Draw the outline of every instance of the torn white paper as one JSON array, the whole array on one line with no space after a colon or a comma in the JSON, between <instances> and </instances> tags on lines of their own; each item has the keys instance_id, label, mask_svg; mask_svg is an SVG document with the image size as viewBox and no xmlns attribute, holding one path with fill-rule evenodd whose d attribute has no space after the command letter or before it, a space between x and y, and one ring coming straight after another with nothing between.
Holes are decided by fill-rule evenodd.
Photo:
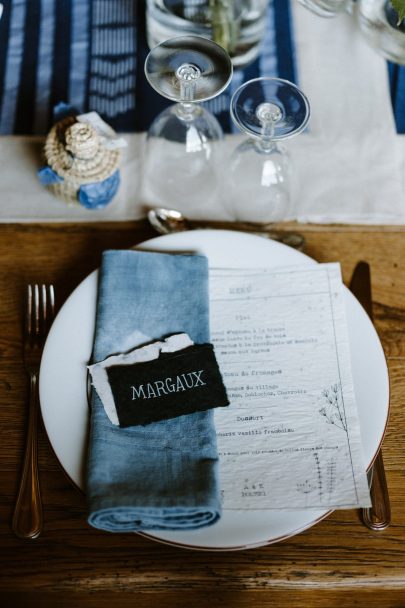
<instances>
[{"instance_id":1,"label":"torn white paper","mask_svg":"<svg viewBox=\"0 0 405 608\"><path fill-rule=\"evenodd\" d=\"M194 344L186 333L172 335L163 341L153 342L142 347L138 347L126 353L110 356L102 361L89 366L88 367L92 380L92 384L101 400L105 411L112 424L119 425L119 422L113 395L106 370L109 367L116 365L128 365L150 361L158 358L161 353L173 353L188 347Z\"/></svg>"}]
</instances>

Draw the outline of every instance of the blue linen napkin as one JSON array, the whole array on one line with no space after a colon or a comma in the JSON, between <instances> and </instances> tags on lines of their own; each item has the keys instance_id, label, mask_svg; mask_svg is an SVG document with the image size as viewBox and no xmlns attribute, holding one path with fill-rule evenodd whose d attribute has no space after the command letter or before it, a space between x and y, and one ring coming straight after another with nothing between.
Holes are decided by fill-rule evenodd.
<instances>
[{"instance_id":1,"label":"blue linen napkin","mask_svg":"<svg viewBox=\"0 0 405 608\"><path fill-rule=\"evenodd\" d=\"M89 510L88 522L94 527L111 532L122 532L146 530L176 530L193 529L212 524L220 517L221 510L218 481L218 459L212 410L193 414L142 426L119 428L110 422L97 395L93 390L87 477L87 491ZM103 254L99 283L93 362L100 361L112 354L122 352L146 342L185 331L195 343L209 342L208 266L206 257L132 251L108 251Z\"/></svg>"}]
</instances>

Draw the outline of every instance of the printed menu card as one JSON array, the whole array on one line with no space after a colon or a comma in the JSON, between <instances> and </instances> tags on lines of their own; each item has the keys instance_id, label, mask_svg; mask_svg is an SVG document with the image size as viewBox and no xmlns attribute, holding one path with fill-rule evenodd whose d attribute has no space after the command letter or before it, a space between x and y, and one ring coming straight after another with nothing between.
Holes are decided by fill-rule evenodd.
<instances>
[{"instance_id":1,"label":"printed menu card","mask_svg":"<svg viewBox=\"0 0 405 608\"><path fill-rule=\"evenodd\" d=\"M211 269L210 274L210 313L211 335L231 406L215 412L223 503L224 509L349 508L371 505L362 451L359 423L351 372L349 341L345 313L345 299L339 264L320 264L316 265L273 269Z\"/></svg>"}]
</instances>

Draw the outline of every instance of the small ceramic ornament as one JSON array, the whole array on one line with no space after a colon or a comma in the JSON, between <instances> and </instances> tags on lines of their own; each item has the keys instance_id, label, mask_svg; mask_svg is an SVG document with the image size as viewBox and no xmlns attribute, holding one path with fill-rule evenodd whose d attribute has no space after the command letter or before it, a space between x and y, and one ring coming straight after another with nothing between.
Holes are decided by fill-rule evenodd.
<instances>
[{"instance_id":1,"label":"small ceramic ornament","mask_svg":"<svg viewBox=\"0 0 405 608\"><path fill-rule=\"evenodd\" d=\"M46 139L44 150L44 157L46 165L37 172L42 184L46 186L58 197L63 199L69 203L79 203L90 210L105 207L113 198L117 192L120 181L119 167L120 155L120 150L110 144L97 128L97 120L92 125L90 120L81 121L82 117L68 116L59 121L53 126ZM98 117L98 122L103 121Z\"/></svg>"}]
</instances>

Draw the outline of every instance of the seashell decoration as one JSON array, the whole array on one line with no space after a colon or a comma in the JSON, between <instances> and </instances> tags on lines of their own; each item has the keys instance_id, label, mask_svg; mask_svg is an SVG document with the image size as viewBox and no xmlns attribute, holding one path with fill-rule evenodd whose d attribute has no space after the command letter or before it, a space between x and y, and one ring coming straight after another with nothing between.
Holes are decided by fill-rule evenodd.
<instances>
[{"instance_id":1,"label":"seashell decoration","mask_svg":"<svg viewBox=\"0 0 405 608\"><path fill-rule=\"evenodd\" d=\"M98 208L103 207L110 202L118 190L119 182L119 174L120 150L106 148L94 127L88 123L80 122L73 116L68 116L55 124L50 131L46 139L44 149L44 157L46 164L39 172L39 179L45 185L57 196L70 203L79 203L88 208Z\"/></svg>"}]
</instances>

